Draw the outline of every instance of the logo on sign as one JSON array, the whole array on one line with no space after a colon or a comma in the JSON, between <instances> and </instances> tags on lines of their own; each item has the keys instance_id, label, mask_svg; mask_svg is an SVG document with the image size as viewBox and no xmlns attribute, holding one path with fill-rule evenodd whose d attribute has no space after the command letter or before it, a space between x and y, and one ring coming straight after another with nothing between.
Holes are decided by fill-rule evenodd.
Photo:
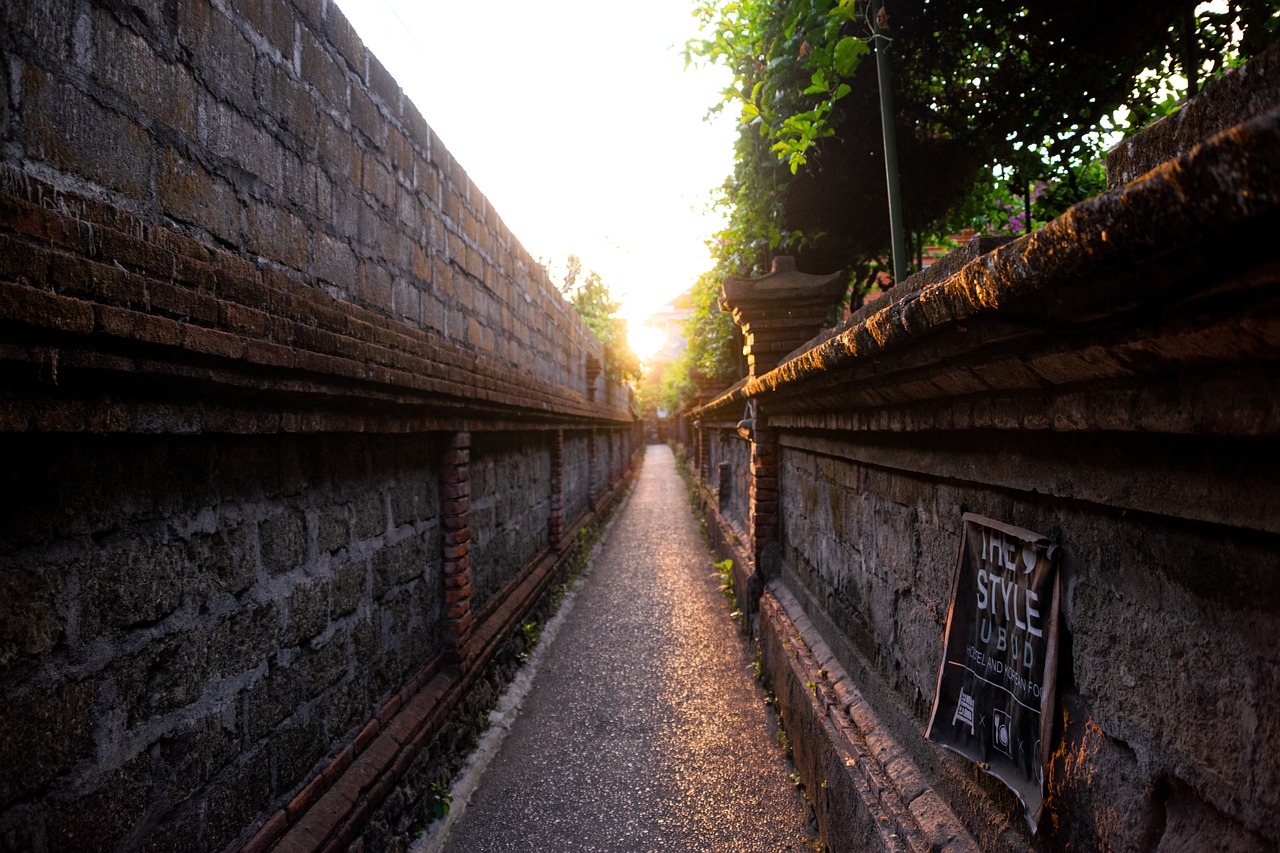
<instances>
[{"instance_id":1,"label":"logo on sign","mask_svg":"<svg viewBox=\"0 0 1280 853\"><path fill-rule=\"evenodd\" d=\"M1012 756L1011 743L1011 730L1012 720L1010 715L1006 712L996 709L993 713L993 743L996 748L1008 755Z\"/></svg>"}]
</instances>

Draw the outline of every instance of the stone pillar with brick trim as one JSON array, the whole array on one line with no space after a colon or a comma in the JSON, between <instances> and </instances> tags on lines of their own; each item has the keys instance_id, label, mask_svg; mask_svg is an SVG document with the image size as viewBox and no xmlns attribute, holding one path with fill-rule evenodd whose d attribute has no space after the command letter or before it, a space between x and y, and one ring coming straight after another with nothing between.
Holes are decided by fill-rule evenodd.
<instances>
[{"instance_id":1,"label":"stone pillar with brick trim","mask_svg":"<svg viewBox=\"0 0 1280 853\"><path fill-rule=\"evenodd\" d=\"M469 432L457 432L452 435L443 455L441 472L442 494L441 509L444 555L445 628L447 652L454 663L467 659L469 642L474 626L471 604L472 594L472 576L469 556L471 536L469 524L470 494L469 467L471 437Z\"/></svg>"},{"instance_id":2,"label":"stone pillar with brick trim","mask_svg":"<svg viewBox=\"0 0 1280 853\"><path fill-rule=\"evenodd\" d=\"M551 546L557 553L563 551L564 528L564 431L558 428L553 434L550 451L551 484L549 530L549 538Z\"/></svg>"},{"instance_id":3,"label":"stone pillar with brick trim","mask_svg":"<svg viewBox=\"0 0 1280 853\"><path fill-rule=\"evenodd\" d=\"M792 256L779 256L774 258L772 272L759 278L726 277L722 284L721 309L732 312L733 320L743 331L745 342L743 352L747 356L749 375L754 378L763 375L778 365L784 357L814 337L824 326L837 301L847 292L847 280L843 270L827 275L812 275L798 272Z\"/></svg>"},{"instance_id":4,"label":"stone pillar with brick trim","mask_svg":"<svg viewBox=\"0 0 1280 853\"><path fill-rule=\"evenodd\" d=\"M776 367L783 358L817 335L848 286L842 270L828 275L813 275L797 272L793 257L776 256L771 272L755 280L729 276L723 281L720 308L732 312L733 320L743 331L750 377L759 377ZM776 576L780 558L778 452L776 436L758 405L741 426L751 442L749 508L751 548L756 568L766 582ZM710 478L708 434L700 429L699 452L703 480Z\"/></svg>"},{"instance_id":5,"label":"stone pillar with brick trim","mask_svg":"<svg viewBox=\"0 0 1280 853\"><path fill-rule=\"evenodd\" d=\"M751 440L749 510L750 540L756 569L762 576L763 583L777 576L780 563L780 495L778 471L778 446L776 432L768 426L762 412L757 409Z\"/></svg>"}]
</instances>

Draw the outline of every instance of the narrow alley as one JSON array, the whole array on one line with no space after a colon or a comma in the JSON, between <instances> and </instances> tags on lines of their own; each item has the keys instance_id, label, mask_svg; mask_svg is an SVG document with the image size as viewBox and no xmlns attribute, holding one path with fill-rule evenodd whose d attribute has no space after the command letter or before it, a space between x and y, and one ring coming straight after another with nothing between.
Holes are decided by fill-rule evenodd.
<instances>
[{"instance_id":1,"label":"narrow alley","mask_svg":"<svg viewBox=\"0 0 1280 853\"><path fill-rule=\"evenodd\" d=\"M752 675L749 655L730 617L668 446L650 445L633 494L620 511L572 609L544 659L518 719L444 843L449 853L496 851L775 851L808 849L808 815L776 739L772 713Z\"/></svg>"}]
</instances>

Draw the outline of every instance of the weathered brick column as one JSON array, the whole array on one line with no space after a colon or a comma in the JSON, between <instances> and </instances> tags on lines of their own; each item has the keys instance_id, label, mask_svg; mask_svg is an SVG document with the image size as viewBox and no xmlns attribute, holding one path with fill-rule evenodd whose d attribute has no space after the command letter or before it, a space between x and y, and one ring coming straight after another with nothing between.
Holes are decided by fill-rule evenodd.
<instances>
[{"instance_id":1,"label":"weathered brick column","mask_svg":"<svg viewBox=\"0 0 1280 853\"><path fill-rule=\"evenodd\" d=\"M558 552L562 551L562 540L564 536L564 491L563 487L564 475L564 430L556 430L553 435L550 452L551 484L549 530L549 539L552 548Z\"/></svg>"},{"instance_id":2,"label":"weathered brick column","mask_svg":"<svg viewBox=\"0 0 1280 853\"><path fill-rule=\"evenodd\" d=\"M471 531L469 525L470 495L469 464L471 437L469 432L458 432L453 434L443 455L441 475L442 490L441 519L443 530L446 645L454 662L465 661L474 624L471 607L472 581L470 554Z\"/></svg>"},{"instance_id":3,"label":"weathered brick column","mask_svg":"<svg viewBox=\"0 0 1280 853\"><path fill-rule=\"evenodd\" d=\"M779 542L780 496L778 470L778 448L776 432L768 427L761 412L757 410L751 445L750 466L749 518L751 545L756 568L766 582L777 576L779 561Z\"/></svg>"}]
</instances>

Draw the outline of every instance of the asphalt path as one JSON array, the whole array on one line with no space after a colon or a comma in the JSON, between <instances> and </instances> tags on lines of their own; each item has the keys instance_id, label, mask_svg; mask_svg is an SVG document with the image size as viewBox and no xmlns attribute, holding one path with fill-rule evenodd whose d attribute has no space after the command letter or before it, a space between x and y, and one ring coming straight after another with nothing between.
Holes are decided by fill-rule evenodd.
<instances>
[{"instance_id":1,"label":"asphalt path","mask_svg":"<svg viewBox=\"0 0 1280 853\"><path fill-rule=\"evenodd\" d=\"M617 515L585 581L551 643L539 652L529 692L473 792L454 808L462 812L442 840L446 853L505 853L509 851L812 851L809 813L791 779L791 768L777 744L773 714L752 676L750 656L732 620L669 447L651 445L631 497Z\"/></svg>"}]
</instances>

